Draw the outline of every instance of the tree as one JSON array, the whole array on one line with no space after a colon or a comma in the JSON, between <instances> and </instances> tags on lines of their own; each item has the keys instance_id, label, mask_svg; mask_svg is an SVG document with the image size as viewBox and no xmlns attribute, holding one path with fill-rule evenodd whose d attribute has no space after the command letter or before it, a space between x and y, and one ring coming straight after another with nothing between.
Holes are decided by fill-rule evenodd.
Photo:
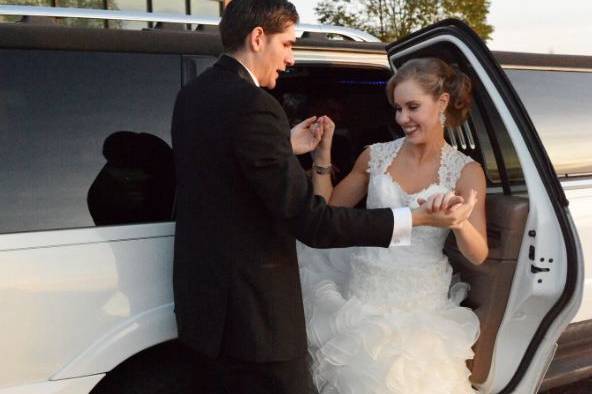
<instances>
[{"instance_id":1,"label":"tree","mask_svg":"<svg viewBox=\"0 0 592 394\"><path fill-rule=\"evenodd\" d=\"M0 5L19 5L40 6L51 7L49 6L66 7L100 9L104 9L105 4L104 0L0 0ZM104 21L97 19L71 18L60 18L58 23L63 25L72 27L97 28L104 28ZM117 10L118 9L115 1L111 0L107 2L109 9ZM120 28L122 24L118 21L110 21L109 24L111 28ZM9 22L15 22L21 19L18 17L4 17L4 21Z\"/></svg>"},{"instance_id":2,"label":"tree","mask_svg":"<svg viewBox=\"0 0 592 394\"><path fill-rule=\"evenodd\" d=\"M479 35L484 40L490 39L494 29L492 25L487 24L486 19L488 12L489 12L490 0L443 0L443 6L447 13L447 16L452 16L466 21Z\"/></svg>"},{"instance_id":3,"label":"tree","mask_svg":"<svg viewBox=\"0 0 592 394\"><path fill-rule=\"evenodd\" d=\"M322 0L314 7L321 23L350 27L364 30L378 37L383 41L392 41L404 37L414 31L448 17L455 17L465 21L485 40L489 39L494 28L485 21L489 10L490 0Z\"/></svg>"},{"instance_id":4,"label":"tree","mask_svg":"<svg viewBox=\"0 0 592 394\"><path fill-rule=\"evenodd\" d=\"M19 5L40 6L49 6L51 5L49 0L0 0L0 5ZM20 20L21 18L17 16L0 16L0 22L15 22Z\"/></svg>"}]
</instances>

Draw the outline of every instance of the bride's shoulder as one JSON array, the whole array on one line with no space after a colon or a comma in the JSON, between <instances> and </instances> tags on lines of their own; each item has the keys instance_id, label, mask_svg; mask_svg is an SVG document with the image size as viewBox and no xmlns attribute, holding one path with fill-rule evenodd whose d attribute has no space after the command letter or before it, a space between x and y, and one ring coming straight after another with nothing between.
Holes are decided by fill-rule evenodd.
<instances>
[{"instance_id":1,"label":"bride's shoulder","mask_svg":"<svg viewBox=\"0 0 592 394\"><path fill-rule=\"evenodd\" d=\"M480 163L476 161L468 155L461 152L452 146L448 146L448 150L447 159L444 159L443 162L444 178L450 181L451 186L458 185L457 182L464 180L474 180L484 178L484 173Z\"/></svg>"},{"instance_id":2,"label":"bride's shoulder","mask_svg":"<svg viewBox=\"0 0 592 394\"><path fill-rule=\"evenodd\" d=\"M448 164L461 169L466 165L470 163L475 163L479 165L474 159L453 147L447 144L447 148L448 152L447 158Z\"/></svg>"},{"instance_id":3,"label":"bride's shoulder","mask_svg":"<svg viewBox=\"0 0 592 394\"><path fill-rule=\"evenodd\" d=\"M368 159L368 173L382 173L394 158L403 142L404 138L400 138L392 141L376 143L366 147L363 154L366 154Z\"/></svg>"},{"instance_id":4,"label":"bride's shoulder","mask_svg":"<svg viewBox=\"0 0 592 394\"><path fill-rule=\"evenodd\" d=\"M376 143L366 146L366 150L369 151L371 156L380 156L385 154L387 155L391 154L399 149L403 142L405 138L401 138L390 141Z\"/></svg>"}]
</instances>

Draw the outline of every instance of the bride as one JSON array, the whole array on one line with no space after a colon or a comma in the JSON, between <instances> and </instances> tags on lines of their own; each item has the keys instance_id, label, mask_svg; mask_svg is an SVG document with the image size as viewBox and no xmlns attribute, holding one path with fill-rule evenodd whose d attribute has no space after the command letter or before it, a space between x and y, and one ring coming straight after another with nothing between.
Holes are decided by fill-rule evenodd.
<instances>
[{"instance_id":1,"label":"bride","mask_svg":"<svg viewBox=\"0 0 592 394\"><path fill-rule=\"evenodd\" d=\"M331 163L330 151L334 124L328 117L322 117L323 137L314 154L313 182L316 194L322 195L330 205L353 207L367 195L367 208L409 206L413 212L413 226L410 245L385 248L355 248L320 251L298 244L309 347L313 362L311 369L315 385L320 393L359 394L399 393L404 394L473 393L465 361L473 356L471 348L479 334L479 320L470 309L459 306L468 285L460 283L451 286L451 267L442 251L448 232L452 230L462 254L475 265L484 262L488 252L484 206L486 186L481 165L444 142L444 127L461 125L469 111L471 83L465 74L436 58L413 59L403 65L387 84L387 95L396 112L396 121L405 133L405 137L389 142L370 145L358 158L352 171L334 189L326 169Z\"/></svg>"}]
</instances>

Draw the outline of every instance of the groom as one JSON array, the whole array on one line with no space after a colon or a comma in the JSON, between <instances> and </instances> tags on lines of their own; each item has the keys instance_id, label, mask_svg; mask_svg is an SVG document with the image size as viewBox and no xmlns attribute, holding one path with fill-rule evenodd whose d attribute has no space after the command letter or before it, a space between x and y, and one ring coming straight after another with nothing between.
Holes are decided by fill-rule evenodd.
<instances>
[{"instance_id":1,"label":"groom","mask_svg":"<svg viewBox=\"0 0 592 394\"><path fill-rule=\"evenodd\" d=\"M207 367L218 375L228 393L306 393L310 384L306 363L307 345L295 242L296 238L313 247L387 246L408 243L412 219L408 208L396 209L361 210L329 207L321 197L314 196L312 186L294 155L308 152L315 148L321 137L313 131L312 118L290 130L286 115L276 100L261 87L274 88L279 73L294 64L292 49L298 15L294 6L286 0L234 0L228 6L221 21L220 30L226 54L213 66L183 88L178 95L173 115L172 134L177 178L176 227L174 262L174 289L175 309L180 340L207 361ZM318 172L328 173L319 166Z\"/></svg>"}]
</instances>

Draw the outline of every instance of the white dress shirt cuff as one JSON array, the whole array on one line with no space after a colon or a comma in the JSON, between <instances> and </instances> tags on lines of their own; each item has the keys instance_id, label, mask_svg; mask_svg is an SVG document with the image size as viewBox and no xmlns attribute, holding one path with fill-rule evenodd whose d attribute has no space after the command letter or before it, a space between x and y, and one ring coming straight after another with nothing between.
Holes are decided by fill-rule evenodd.
<instances>
[{"instance_id":1,"label":"white dress shirt cuff","mask_svg":"<svg viewBox=\"0 0 592 394\"><path fill-rule=\"evenodd\" d=\"M393 233L391 242L389 246L409 246L411 243L411 239L412 221L411 210L407 207L402 208L392 208L394 219Z\"/></svg>"}]
</instances>

